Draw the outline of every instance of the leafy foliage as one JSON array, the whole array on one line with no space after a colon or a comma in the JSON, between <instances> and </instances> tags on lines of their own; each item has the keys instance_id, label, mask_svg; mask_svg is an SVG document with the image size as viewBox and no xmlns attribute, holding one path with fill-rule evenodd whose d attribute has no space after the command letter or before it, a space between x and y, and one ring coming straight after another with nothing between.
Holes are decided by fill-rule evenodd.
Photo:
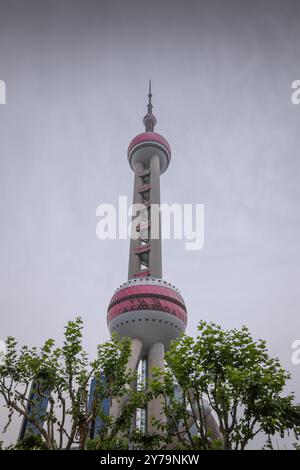
<instances>
[{"instance_id":1,"label":"leafy foliage","mask_svg":"<svg viewBox=\"0 0 300 470\"><path fill-rule=\"evenodd\" d=\"M8 418L4 431L10 424L15 412L28 421L30 428L21 441L8 448L21 449L69 449L74 446L81 449L221 449L243 449L260 432L266 435L265 449L272 449L272 436L294 430L296 436L300 431L300 406L294 403L294 395L283 393L290 376L281 366L277 358L270 358L264 340L254 341L246 327L227 331L213 323L199 322L197 338L184 335L172 343L166 355L167 366L165 370L153 368L151 381L134 389L131 384L138 379L136 372L126 368L131 351L131 342L129 338L119 339L113 335L112 340L98 346L95 359L90 361L82 345L82 319L78 317L66 325L63 344L59 348L51 338L40 349L24 346L19 349L15 338L7 338L5 359L0 366L0 391L8 411ZM158 397L162 402L167 421L153 421L156 431L150 435L137 429L134 422L137 409L146 408L148 401ZM107 415L103 408L103 401L108 399L112 403L117 401L120 405L120 413ZM102 424L98 435L93 439L89 438L90 429L98 416ZM93 399L89 400L89 385L92 378L96 378ZM40 404L41 399L48 399L48 405L42 415Z\"/></svg>"},{"instance_id":2,"label":"leafy foliage","mask_svg":"<svg viewBox=\"0 0 300 470\"><path fill-rule=\"evenodd\" d=\"M121 414L114 423L112 416L106 416L102 407L102 401L107 398L111 401L115 399L123 400L128 391L129 384L135 379L135 373L126 369L126 365L130 354L130 340L126 338L120 340L113 336L112 340L98 346L96 358L90 362L82 344L82 320L79 316L75 321L69 321L65 329L64 341L62 347L57 347L52 339L47 340L40 349L24 346L18 351L16 339L9 337L6 344L7 351L4 362L0 367L0 392L8 409L8 420L5 431L9 425L14 413L18 413L26 419L37 432L38 436L25 436L25 440L22 445L34 445L33 440L41 439L47 449L68 449L75 445L81 448L85 448L91 422L99 415L102 420L103 425L102 438L107 441L111 433L116 437L119 432L126 427L130 428L130 422L134 408L134 403L124 405ZM96 377L96 386L91 408L88 405L90 379ZM49 405L43 416L38 412L37 400L49 399ZM33 382L35 386L35 395L29 393Z\"/></svg>"},{"instance_id":3,"label":"leafy foliage","mask_svg":"<svg viewBox=\"0 0 300 470\"><path fill-rule=\"evenodd\" d=\"M254 341L246 327L225 331L218 325L201 321L198 327L199 334L195 339L186 335L172 343L170 350L165 354L168 366L165 372L157 369L151 387L154 394L163 398L165 412L168 418L167 433L174 436L173 445L182 448L210 449L223 447L227 449L244 449L248 442L261 432L271 436L278 432L282 437L286 431L300 428L300 407L294 403L294 395L281 396L290 374L281 367L278 359L269 357L265 341L261 340ZM221 439L212 435L212 427L208 420L207 404L212 411L221 435ZM191 433L191 424L196 428L196 433ZM178 385L181 391L178 396Z\"/></svg>"}]
</instances>

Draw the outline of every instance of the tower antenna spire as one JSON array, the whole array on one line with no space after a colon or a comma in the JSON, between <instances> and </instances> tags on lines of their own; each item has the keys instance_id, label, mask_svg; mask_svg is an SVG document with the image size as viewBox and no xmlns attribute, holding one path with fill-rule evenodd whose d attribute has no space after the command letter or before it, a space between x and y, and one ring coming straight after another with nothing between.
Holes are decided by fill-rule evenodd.
<instances>
[{"instance_id":1,"label":"tower antenna spire","mask_svg":"<svg viewBox=\"0 0 300 470\"><path fill-rule=\"evenodd\" d=\"M153 105L152 104L152 99L151 84L151 80L149 80L149 85L148 100L148 104L147 106L149 115L150 114L152 114Z\"/></svg>"},{"instance_id":2,"label":"tower antenna spire","mask_svg":"<svg viewBox=\"0 0 300 470\"><path fill-rule=\"evenodd\" d=\"M149 82L148 100L147 109L147 113L143 120L143 122L145 126L145 130L148 132L153 132L156 124L156 119L152 112L153 108L152 101L151 80L150 79Z\"/></svg>"}]
</instances>

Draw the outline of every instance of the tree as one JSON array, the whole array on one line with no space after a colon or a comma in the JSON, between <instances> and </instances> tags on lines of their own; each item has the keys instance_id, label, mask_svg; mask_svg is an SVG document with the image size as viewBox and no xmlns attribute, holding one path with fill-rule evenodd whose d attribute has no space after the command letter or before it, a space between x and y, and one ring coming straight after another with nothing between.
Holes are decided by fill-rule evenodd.
<instances>
[{"instance_id":1,"label":"tree","mask_svg":"<svg viewBox=\"0 0 300 470\"><path fill-rule=\"evenodd\" d=\"M136 390L130 386L138 379L135 371L127 370L126 366L131 352L131 342L129 338L118 339L114 335L111 340L98 346L95 360L90 361L82 345L82 321L80 317L66 325L63 345L58 348L50 338L40 349L25 346L19 348L14 338L7 338L5 359L0 366L0 391L8 411L7 429L14 413L18 413L30 424L28 433L13 447L17 449L69 449L74 446L83 449L156 449L169 448L192 449L243 449L260 431L266 435L266 448L272 448L272 437L278 432L282 437L287 430L294 430L296 436L300 431L300 406L294 403L294 394L282 395L290 374L281 367L278 359L270 358L264 340L254 341L246 327L226 331L214 323L200 322L198 328L199 334L195 339L185 335L172 343L166 355L167 367L165 371L155 368L152 381L146 385L142 382ZM167 422L156 421L157 432L152 434L144 433L136 429L134 421L137 409L146 407L148 401L156 397L161 397ZM106 399L121 401L119 416L107 415L102 405ZM102 425L98 434L94 439L89 439L90 428L96 417L100 417ZM93 377L96 383L91 401L89 399L89 384ZM43 409L39 406L44 398L49 405Z\"/></svg>"},{"instance_id":2,"label":"tree","mask_svg":"<svg viewBox=\"0 0 300 470\"><path fill-rule=\"evenodd\" d=\"M65 328L63 347L57 347L52 339L47 340L40 349L24 346L18 351L16 340L10 336L7 340L5 361L0 367L0 393L4 399L8 412L8 419L5 429L10 425L13 414L17 413L27 420L38 436L26 435L24 444L18 443L19 448L31 445L35 448L60 449L69 449L75 445L81 449L85 448L91 423L98 415L102 421L101 437L108 447L111 439L113 444L120 433L125 443L128 436L137 398L128 400L128 389L135 377L135 372L125 370L130 352L130 338L119 339L115 337L110 341L98 346L96 358L90 362L82 344L82 321L79 316L75 321L70 321ZM102 401L108 399L119 399L124 402L121 414L115 420L103 412ZM89 405L89 384L92 377L97 378L91 407ZM48 399L48 406L42 417L36 400ZM33 383L36 394L28 394Z\"/></svg>"},{"instance_id":3,"label":"tree","mask_svg":"<svg viewBox=\"0 0 300 470\"><path fill-rule=\"evenodd\" d=\"M277 433L283 437L285 432L293 429L299 432L300 426L300 406L294 403L294 394L281 395L291 375L280 366L279 360L269 357L265 341L254 341L246 327L226 331L216 324L201 321L198 327L199 335L195 338L185 335L173 342L166 356L168 367L164 372L159 369L155 369L155 375L151 385L151 391L154 396L161 396L168 421L163 430L166 435L171 436L172 446L189 449L209 449L221 446L226 449L243 450L249 442L260 432L265 433L269 438ZM222 438L216 438L215 419ZM209 409L213 413L215 420L211 416ZM157 423L158 427L162 428L161 424ZM193 424L194 432L190 429Z\"/></svg>"}]
</instances>

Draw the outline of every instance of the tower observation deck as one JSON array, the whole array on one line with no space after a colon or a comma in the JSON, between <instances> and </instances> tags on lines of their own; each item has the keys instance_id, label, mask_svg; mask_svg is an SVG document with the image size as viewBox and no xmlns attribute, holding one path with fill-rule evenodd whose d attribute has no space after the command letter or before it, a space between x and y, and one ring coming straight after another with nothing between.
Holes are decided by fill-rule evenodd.
<instances>
[{"instance_id":1,"label":"tower observation deck","mask_svg":"<svg viewBox=\"0 0 300 470\"><path fill-rule=\"evenodd\" d=\"M160 204L160 177L168 168L171 158L171 148L167 140L161 135L155 132L156 118L153 113L151 81L149 87L147 113L143 120L145 131L137 135L129 144L127 155L129 164L134 173L133 205L138 205L138 213L133 215L129 255L128 280L116 290L108 306L107 320L110 333L116 332L120 337L128 337L132 338L131 355L127 368L135 369L139 366L139 362L143 360L143 370L147 370L147 380L151 380L152 368L157 367L164 368L164 353L168 348L171 340L175 339L185 331L187 323L187 313L185 304L177 288L162 278L162 250ZM145 425L144 429L148 432L153 432L152 419L164 421L162 405L158 399L154 399L148 405L144 418ZM118 415L120 404L115 402L111 408L111 414ZM139 223L135 226L134 219L139 215Z\"/></svg>"}]
</instances>

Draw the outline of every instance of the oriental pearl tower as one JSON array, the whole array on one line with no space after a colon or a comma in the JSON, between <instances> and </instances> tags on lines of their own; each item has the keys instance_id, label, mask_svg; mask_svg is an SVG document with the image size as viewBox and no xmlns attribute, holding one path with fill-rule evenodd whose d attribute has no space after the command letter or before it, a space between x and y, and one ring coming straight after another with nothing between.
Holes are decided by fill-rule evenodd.
<instances>
[{"instance_id":1,"label":"oriental pearl tower","mask_svg":"<svg viewBox=\"0 0 300 470\"><path fill-rule=\"evenodd\" d=\"M160 177L168 168L171 158L171 149L167 140L161 135L155 132L156 118L153 113L151 86L151 80L149 86L147 113L143 120L145 131L139 134L130 142L127 154L129 164L134 173L133 204L139 204L139 225L132 225L129 255L128 280L117 289L112 297L108 307L107 316L108 328L111 334L115 332L121 337L131 337L131 354L127 367L135 371L141 363L145 382L151 381L153 367L164 369L164 355L171 342L185 331L187 323L187 313L184 301L177 288L172 284L163 279L162 268L162 250L160 208ZM152 422L153 418L162 422L165 421L160 400L158 398L148 402L147 409L143 410L143 429L148 432L155 432ZM120 404L112 403L111 414L118 415ZM134 237L134 230L139 236Z\"/></svg>"}]
</instances>

